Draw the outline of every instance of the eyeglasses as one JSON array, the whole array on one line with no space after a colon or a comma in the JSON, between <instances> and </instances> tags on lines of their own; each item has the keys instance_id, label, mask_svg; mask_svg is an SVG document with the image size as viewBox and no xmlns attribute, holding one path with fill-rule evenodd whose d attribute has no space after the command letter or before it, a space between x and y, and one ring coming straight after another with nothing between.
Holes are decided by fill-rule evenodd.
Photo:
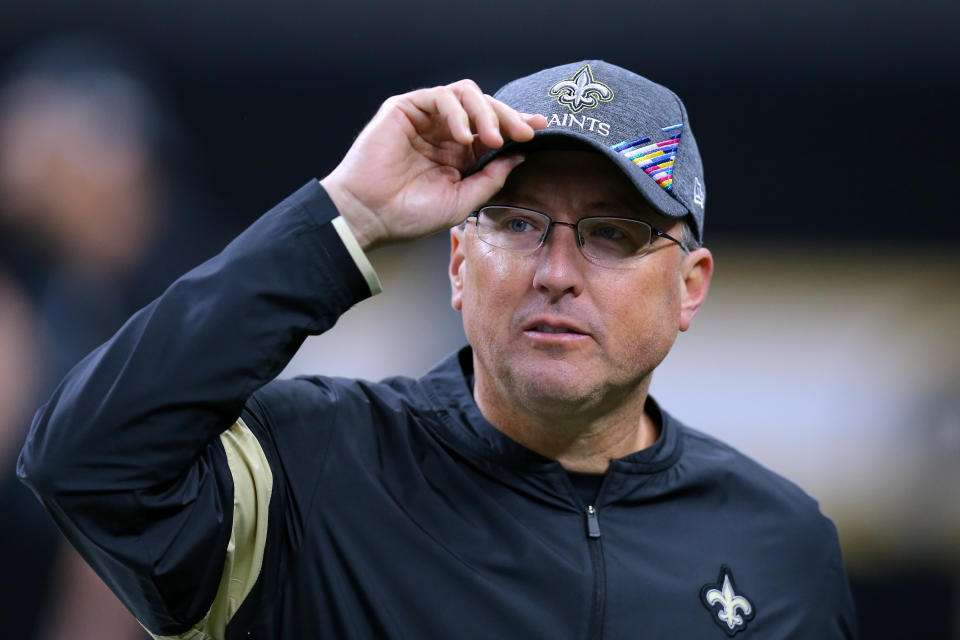
<instances>
[{"instance_id":1,"label":"eyeglasses","mask_svg":"<svg viewBox=\"0 0 960 640\"><path fill-rule=\"evenodd\" d=\"M467 219L475 218L478 237L487 244L507 251L531 253L539 249L545 242L553 226L560 225L575 229L577 244L583 254L593 262L606 266L619 264L642 256L650 251L655 237L663 237L679 245L684 253L689 253L688 247L681 241L653 227L649 223L631 218L598 216L581 218L576 224L556 221L546 214L527 208L497 205L488 205L471 214Z\"/></svg>"}]
</instances>

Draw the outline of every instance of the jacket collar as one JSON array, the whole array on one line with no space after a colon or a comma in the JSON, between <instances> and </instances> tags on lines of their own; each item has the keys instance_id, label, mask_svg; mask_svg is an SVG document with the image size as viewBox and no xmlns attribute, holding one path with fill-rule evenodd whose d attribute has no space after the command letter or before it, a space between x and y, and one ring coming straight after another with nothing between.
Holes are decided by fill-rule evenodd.
<instances>
[{"instance_id":1,"label":"jacket collar","mask_svg":"<svg viewBox=\"0 0 960 640\"><path fill-rule=\"evenodd\" d=\"M440 415L445 427L438 435L461 452L474 458L479 457L489 463L521 472L557 473L563 469L560 464L535 452L512 440L486 420L475 403L470 382L473 377L473 360L471 347L467 346L443 360L420 381L435 411ZM664 471L675 464L682 454L683 442L681 435L682 425L660 408L656 401L648 396L646 410L655 419L660 418L660 434L656 442L649 447L612 461L610 469L611 473L654 474Z\"/></svg>"}]
</instances>

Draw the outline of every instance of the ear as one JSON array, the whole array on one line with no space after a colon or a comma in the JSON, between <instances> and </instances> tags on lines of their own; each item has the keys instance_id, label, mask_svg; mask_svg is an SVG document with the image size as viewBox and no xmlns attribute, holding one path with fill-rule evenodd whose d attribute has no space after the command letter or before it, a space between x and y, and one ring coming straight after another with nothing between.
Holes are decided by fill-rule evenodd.
<instances>
[{"instance_id":1,"label":"ear","mask_svg":"<svg viewBox=\"0 0 960 640\"><path fill-rule=\"evenodd\" d=\"M709 249L701 248L692 251L684 257L681 267L683 282L680 323L679 330L686 331L691 325L693 320L706 298L715 264Z\"/></svg>"},{"instance_id":2,"label":"ear","mask_svg":"<svg viewBox=\"0 0 960 640\"><path fill-rule=\"evenodd\" d=\"M464 230L461 226L457 226L450 229L451 247L451 251L448 276L449 275L451 287L451 304L454 309L460 311L462 307L463 283L465 264L463 249Z\"/></svg>"}]
</instances>

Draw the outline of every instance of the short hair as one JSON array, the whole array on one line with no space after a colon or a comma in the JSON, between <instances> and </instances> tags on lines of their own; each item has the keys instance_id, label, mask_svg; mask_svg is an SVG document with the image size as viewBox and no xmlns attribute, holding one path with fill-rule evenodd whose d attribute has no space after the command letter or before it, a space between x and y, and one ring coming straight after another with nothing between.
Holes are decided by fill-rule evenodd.
<instances>
[{"instance_id":1,"label":"short hair","mask_svg":"<svg viewBox=\"0 0 960 640\"><path fill-rule=\"evenodd\" d=\"M681 223L681 237L680 239L687 248L691 251L702 247L702 243L696 236L687 220L683 220Z\"/></svg>"}]
</instances>

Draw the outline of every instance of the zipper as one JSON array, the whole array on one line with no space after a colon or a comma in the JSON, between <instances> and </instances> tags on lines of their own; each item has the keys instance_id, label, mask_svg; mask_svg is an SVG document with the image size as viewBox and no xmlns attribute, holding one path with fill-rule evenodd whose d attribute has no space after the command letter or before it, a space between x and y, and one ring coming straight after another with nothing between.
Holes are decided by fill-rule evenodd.
<instances>
[{"instance_id":1,"label":"zipper","mask_svg":"<svg viewBox=\"0 0 960 640\"><path fill-rule=\"evenodd\" d=\"M590 628L590 638L603 639L605 597L606 595L606 583L605 566L601 541L601 536L597 511L593 504L585 506L586 526L589 551L594 572L594 594Z\"/></svg>"},{"instance_id":2,"label":"zipper","mask_svg":"<svg viewBox=\"0 0 960 640\"><path fill-rule=\"evenodd\" d=\"M600 531L599 524L595 507L589 504L586 508L586 514L587 534L588 538L600 538Z\"/></svg>"},{"instance_id":3,"label":"zipper","mask_svg":"<svg viewBox=\"0 0 960 640\"><path fill-rule=\"evenodd\" d=\"M609 473L604 477L591 504L584 504L568 475L563 473L567 487L575 503L582 511L586 528L585 536L593 572L593 596L589 613L589 620L587 628L587 639L592 640L602 640L604 636L606 595L606 585L607 581L598 511L596 505L604 491L609 478Z\"/></svg>"}]
</instances>

